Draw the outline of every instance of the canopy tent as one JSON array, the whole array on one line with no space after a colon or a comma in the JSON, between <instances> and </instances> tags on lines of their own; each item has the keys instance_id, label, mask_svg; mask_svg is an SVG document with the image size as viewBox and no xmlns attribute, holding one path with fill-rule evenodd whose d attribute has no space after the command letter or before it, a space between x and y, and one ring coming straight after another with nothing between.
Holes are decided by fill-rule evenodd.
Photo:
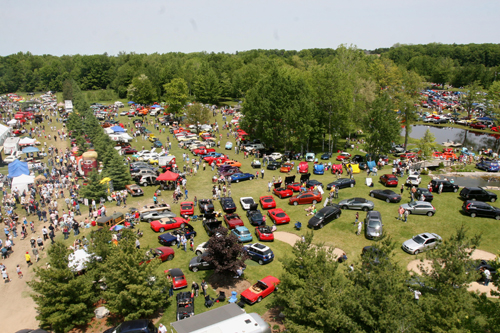
<instances>
[{"instance_id":1,"label":"canopy tent","mask_svg":"<svg viewBox=\"0 0 500 333\"><path fill-rule=\"evenodd\" d=\"M36 140L37 139L33 139L28 137L25 137L21 139L20 138L19 145L31 145L35 144Z\"/></svg>"},{"instance_id":2,"label":"canopy tent","mask_svg":"<svg viewBox=\"0 0 500 333\"><path fill-rule=\"evenodd\" d=\"M118 126L114 126L110 128L112 129L111 130L115 132L125 132L125 129L121 128L123 127Z\"/></svg>"},{"instance_id":3,"label":"canopy tent","mask_svg":"<svg viewBox=\"0 0 500 333\"><path fill-rule=\"evenodd\" d=\"M39 149L35 147L29 146L30 147L23 148L22 153L32 153L41 151Z\"/></svg>"},{"instance_id":4,"label":"canopy tent","mask_svg":"<svg viewBox=\"0 0 500 333\"><path fill-rule=\"evenodd\" d=\"M24 191L28 192L28 185L34 183L34 176L31 176L24 174L21 175L13 178L11 187L11 191L17 188L19 191L19 193L23 193Z\"/></svg>"},{"instance_id":5,"label":"canopy tent","mask_svg":"<svg viewBox=\"0 0 500 333\"><path fill-rule=\"evenodd\" d=\"M135 104L135 102L131 101L129 101L128 104Z\"/></svg>"},{"instance_id":6,"label":"canopy tent","mask_svg":"<svg viewBox=\"0 0 500 333\"><path fill-rule=\"evenodd\" d=\"M104 132L107 134L112 134L115 132L109 127L105 128L104 127Z\"/></svg>"},{"instance_id":7,"label":"canopy tent","mask_svg":"<svg viewBox=\"0 0 500 333\"><path fill-rule=\"evenodd\" d=\"M3 144L5 140L5 139L11 135L12 128L8 127L9 126L0 125L0 145L4 145Z\"/></svg>"},{"instance_id":8,"label":"canopy tent","mask_svg":"<svg viewBox=\"0 0 500 333\"><path fill-rule=\"evenodd\" d=\"M18 160L15 160L8 165L8 170L9 172L8 177L11 178L17 177L23 175L28 175L30 174L27 162L22 162Z\"/></svg>"},{"instance_id":9,"label":"canopy tent","mask_svg":"<svg viewBox=\"0 0 500 333\"><path fill-rule=\"evenodd\" d=\"M161 181L174 181L178 178L179 174L170 171L166 171L166 172L158 176L156 180Z\"/></svg>"},{"instance_id":10,"label":"canopy tent","mask_svg":"<svg viewBox=\"0 0 500 333\"><path fill-rule=\"evenodd\" d=\"M77 250L73 253L69 254L68 259L68 266L73 272L77 272L81 271L86 268L86 264L90 261L91 257L91 256L88 252L83 249L79 249L81 250Z\"/></svg>"},{"instance_id":11,"label":"canopy tent","mask_svg":"<svg viewBox=\"0 0 500 333\"><path fill-rule=\"evenodd\" d=\"M11 120L6 123L9 125L14 125L18 124L18 120L14 119Z\"/></svg>"}]
</instances>

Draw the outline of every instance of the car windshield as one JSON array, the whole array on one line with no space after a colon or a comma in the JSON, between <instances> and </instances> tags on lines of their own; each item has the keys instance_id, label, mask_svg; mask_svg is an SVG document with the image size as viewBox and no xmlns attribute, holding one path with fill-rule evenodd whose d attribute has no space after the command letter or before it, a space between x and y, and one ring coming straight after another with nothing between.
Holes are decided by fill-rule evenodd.
<instances>
[{"instance_id":1,"label":"car windshield","mask_svg":"<svg viewBox=\"0 0 500 333\"><path fill-rule=\"evenodd\" d=\"M412 201L408 203L408 206L413 208L414 207L416 206L416 202L414 201Z\"/></svg>"},{"instance_id":2,"label":"car windshield","mask_svg":"<svg viewBox=\"0 0 500 333\"><path fill-rule=\"evenodd\" d=\"M423 238L420 236L416 236L412 239L417 243L420 244L423 244L425 242L424 238Z\"/></svg>"},{"instance_id":3,"label":"car windshield","mask_svg":"<svg viewBox=\"0 0 500 333\"><path fill-rule=\"evenodd\" d=\"M242 235L246 235L250 234L249 230L240 230L240 234Z\"/></svg>"},{"instance_id":4,"label":"car windshield","mask_svg":"<svg viewBox=\"0 0 500 333\"><path fill-rule=\"evenodd\" d=\"M324 213L320 211L321 212L316 213L315 218L319 219L323 219L324 217Z\"/></svg>"},{"instance_id":5,"label":"car windshield","mask_svg":"<svg viewBox=\"0 0 500 333\"><path fill-rule=\"evenodd\" d=\"M369 221L368 227L378 229L382 226L381 225L380 221L375 220Z\"/></svg>"},{"instance_id":6,"label":"car windshield","mask_svg":"<svg viewBox=\"0 0 500 333\"><path fill-rule=\"evenodd\" d=\"M187 210L191 209L191 206L187 205L186 206L182 206L182 208L180 209Z\"/></svg>"}]
</instances>

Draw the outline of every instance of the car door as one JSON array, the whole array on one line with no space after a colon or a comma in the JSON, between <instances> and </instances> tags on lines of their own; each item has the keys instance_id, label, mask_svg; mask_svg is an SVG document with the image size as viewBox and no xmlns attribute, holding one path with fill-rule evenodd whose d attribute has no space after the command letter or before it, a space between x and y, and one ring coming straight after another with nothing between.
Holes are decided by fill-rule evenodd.
<instances>
[{"instance_id":1,"label":"car door","mask_svg":"<svg viewBox=\"0 0 500 333\"><path fill-rule=\"evenodd\" d=\"M299 199L299 203L304 204L304 203L307 204L312 203L312 197L314 197L310 194L306 194L302 195Z\"/></svg>"},{"instance_id":2,"label":"car door","mask_svg":"<svg viewBox=\"0 0 500 333\"><path fill-rule=\"evenodd\" d=\"M334 216L334 210L332 210L334 209L330 210L325 213L324 220L324 224L326 224L332 221Z\"/></svg>"},{"instance_id":3,"label":"car door","mask_svg":"<svg viewBox=\"0 0 500 333\"><path fill-rule=\"evenodd\" d=\"M430 239L429 239L425 242L424 246L424 250L426 250L434 248L436 244L436 239L432 238Z\"/></svg>"}]
</instances>

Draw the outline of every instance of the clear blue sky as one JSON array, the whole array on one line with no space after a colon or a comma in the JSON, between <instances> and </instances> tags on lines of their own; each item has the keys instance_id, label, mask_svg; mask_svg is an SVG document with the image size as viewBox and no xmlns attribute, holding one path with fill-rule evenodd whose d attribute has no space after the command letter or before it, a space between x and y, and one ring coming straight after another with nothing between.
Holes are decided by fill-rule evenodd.
<instances>
[{"instance_id":1,"label":"clear blue sky","mask_svg":"<svg viewBox=\"0 0 500 333\"><path fill-rule=\"evenodd\" d=\"M0 55L29 51L34 54L101 54L105 52L114 55L121 51L141 53L194 52L200 51L232 53L252 49L277 49L298 50L310 48L335 48L341 44L352 44L363 49L373 49L379 47L389 47L396 43L412 44L441 43L500 43L500 1L424 0L344 0L301 0L142 0L1 0L0 39Z\"/></svg>"}]
</instances>

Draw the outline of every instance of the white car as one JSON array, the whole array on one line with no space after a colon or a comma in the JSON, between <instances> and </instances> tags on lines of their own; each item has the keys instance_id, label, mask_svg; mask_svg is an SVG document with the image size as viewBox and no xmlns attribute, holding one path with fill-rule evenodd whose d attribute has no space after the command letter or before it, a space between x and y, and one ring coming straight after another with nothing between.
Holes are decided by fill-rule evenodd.
<instances>
[{"instance_id":1,"label":"white car","mask_svg":"<svg viewBox=\"0 0 500 333\"><path fill-rule=\"evenodd\" d=\"M278 160L282 159L282 154L278 152L272 152L274 153L270 154L270 157L274 159L274 160Z\"/></svg>"},{"instance_id":2,"label":"white car","mask_svg":"<svg viewBox=\"0 0 500 333\"><path fill-rule=\"evenodd\" d=\"M306 153L305 157L305 161L309 162L313 162L315 158L315 154L313 153L309 153L311 152L307 153Z\"/></svg>"},{"instance_id":3,"label":"white car","mask_svg":"<svg viewBox=\"0 0 500 333\"><path fill-rule=\"evenodd\" d=\"M128 115L128 111L123 111L118 115L123 116L124 116Z\"/></svg>"},{"instance_id":4,"label":"white car","mask_svg":"<svg viewBox=\"0 0 500 333\"><path fill-rule=\"evenodd\" d=\"M6 157L3 161L6 163L11 163L20 158L22 154L22 152L18 151L16 152L14 152L10 155Z\"/></svg>"},{"instance_id":5,"label":"white car","mask_svg":"<svg viewBox=\"0 0 500 333\"><path fill-rule=\"evenodd\" d=\"M208 245L208 242L204 242L197 246L195 253L198 257L199 256L204 253L207 249Z\"/></svg>"},{"instance_id":6,"label":"white car","mask_svg":"<svg viewBox=\"0 0 500 333\"><path fill-rule=\"evenodd\" d=\"M253 198L251 197L241 197L240 200L241 205L244 210L248 210L252 207L250 206L256 203L255 202Z\"/></svg>"},{"instance_id":7,"label":"white car","mask_svg":"<svg viewBox=\"0 0 500 333\"><path fill-rule=\"evenodd\" d=\"M138 160L147 161L154 160L158 160L160 156L158 153L148 153L150 154L145 154L139 157Z\"/></svg>"},{"instance_id":8,"label":"white car","mask_svg":"<svg viewBox=\"0 0 500 333\"><path fill-rule=\"evenodd\" d=\"M406 183L406 184L414 186L418 186L421 182L421 178L417 175L411 175L407 178Z\"/></svg>"}]
</instances>

